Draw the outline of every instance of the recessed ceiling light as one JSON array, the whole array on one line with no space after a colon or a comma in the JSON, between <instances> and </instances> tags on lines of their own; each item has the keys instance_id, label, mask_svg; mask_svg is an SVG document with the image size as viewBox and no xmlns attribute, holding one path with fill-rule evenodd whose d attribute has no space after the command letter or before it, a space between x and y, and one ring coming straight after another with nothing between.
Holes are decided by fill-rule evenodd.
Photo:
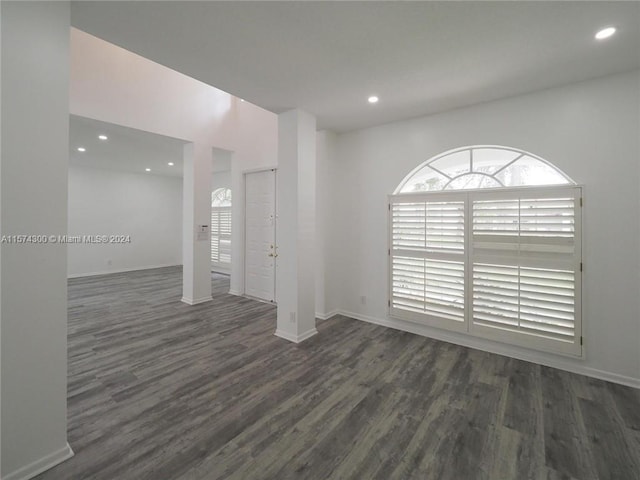
<instances>
[{"instance_id":1,"label":"recessed ceiling light","mask_svg":"<svg viewBox=\"0 0 640 480\"><path fill-rule=\"evenodd\" d=\"M168 162L168 166L174 166L174 163L172 162Z\"/></svg>"},{"instance_id":2,"label":"recessed ceiling light","mask_svg":"<svg viewBox=\"0 0 640 480\"><path fill-rule=\"evenodd\" d=\"M103 135L99 135L98 137L100 140L104 140L103 141L108 139L108 137L107 136L102 134Z\"/></svg>"},{"instance_id":3,"label":"recessed ceiling light","mask_svg":"<svg viewBox=\"0 0 640 480\"><path fill-rule=\"evenodd\" d=\"M373 104L378 102L379 100L380 99L376 96L371 96L368 98L368 102Z\"/></svg>"},{"instance_id":4,"label":"recessed ceiling light","mask_svg":"<svg viewBox=\"0 0 640 480\"><path fill-rule=\"evenodd\" d=\"M152 170L149 168L145 168L146 173L147 172L150 172Z\"/></svg>"},{"instance_id":5,"label":"recessed ceiling light","mask_svg":"<svg viewBox=\"0 0 640 480\"><path fill-rule=\"evenodd\" d=\"M78 147L77 150L77 151L82 152L86 152L86 148L82 147Z\"/></svg>"},{"instance_id":6,"label":"recessed ceiling light","mask_svg":"<svg viewBox=\"0 0 640 480\"><path fill-rule=\"evenodd\" d=\"M610 37L617 32L615 27L608 27L599 31L595 34L595 38L599 40L605 39Z\"/></svg>"},{"instance_id":7,"label":"recessed ceiling light","mask_svg":"<svg viewBox=\"0 0 640 480\"><path fill-rule=\"evenodd\" d=\"M241 102L245 102L245 100L241 98L240 100Z\"/></svg>"}]
</instances>

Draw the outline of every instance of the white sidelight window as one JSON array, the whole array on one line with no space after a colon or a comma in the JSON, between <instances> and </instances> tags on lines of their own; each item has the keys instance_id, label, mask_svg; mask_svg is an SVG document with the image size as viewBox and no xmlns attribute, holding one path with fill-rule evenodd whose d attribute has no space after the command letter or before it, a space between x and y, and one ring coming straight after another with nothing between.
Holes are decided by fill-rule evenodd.
<instances>
[{"instance_id":1,"label":"white sidelight window","mask_svg":"<svg viewBox=\"0 0 640 480\"><path fill-rule=\"evenodd\" d=\"M211 217L211 257L212 269L217 271L228 272L231 264L231 190L227 188L220 188L212 192Z\"/></svg>"},{"instance_id":2,"label":"white sidelight window","mask_svg":"<svg viewBox=\"0 0 640 480\"><path fill-rule=\"evenodd\" d=\"M437 157L412 172L390 198L390 313L393 317L539 350L580 356L582 352L580 295L581 289L581 188L553 166L533 155L510 148L481 146L456 150Z\"/></svg>"}]
</instances>

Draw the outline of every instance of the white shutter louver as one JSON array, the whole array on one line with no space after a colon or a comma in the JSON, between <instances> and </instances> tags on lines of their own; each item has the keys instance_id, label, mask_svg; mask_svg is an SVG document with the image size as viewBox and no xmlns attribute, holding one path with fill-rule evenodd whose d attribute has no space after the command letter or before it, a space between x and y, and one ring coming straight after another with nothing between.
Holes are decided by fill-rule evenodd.
<instances>
[{"instance_id":1,"label":"white shutter louver","mask_svg":"<svg viewBox=\"0 0 640 480\"><path fill-rule=\"evenodd\" d=\"M517 327L518 323L518 267L496 265L474 264L473 269L473 293L474 323L491 326L508 326Z\"/></svg>"},{"instance_id":2,"label":"white shutter louver","mask_svg":"<svg viewBox=\"0 0 640 480\"><path fill-rule=\"evenodd\" d=\"M465 201L458 196L457 199L420 201L416 198L411 200L394 200L391 206L392 237L391 260L392 277L390 306L393 314L401 318L418 321L424 316L428 316L432 321L446 323L456 322L463 325L465 318L465 269L464 264L465 234L464 227Z\"/></svg>"},{"instance_id":3,"label":"white shutter louver","mask_svg":"<svg viewBox=\"0 0 640 480\"><path fill-rule=\"evenodd\" d=\"M547 270L527 268L521 268L520 275L520 329L535 334L564 341L572 341L575 334L575 274L571 271Z\"/></svg>"},{"instance_id":4,"label":"white shutter louver","mask_svg":"<svg viewBox=\"0 0 640 480\"><path fill-rule=\"evenodd\" d=\"M219 212L220 216L219 239L220 247L219 262L229 264L231 261L231 211L230 207L222 207Z\"/></svg>"},{"instance_id":5,"label":"white shutter louver","mask_svg":"<svg viewBox=\"0 0 640 480\"><path fill-rule=\"evenodd\" d=\"M394 317L448 329L467 331L474 335L535 349L575 355L581 355L580 265L581 253L580 188L573 186L470 191L453 193L401 194L390 197L390 314Z\"/></svg>"},{"instance_id":6,"label":"white shutter louver","mask_svg":"<svg viewBox=\"0 0 640 480\"><path fill-rule=\"evenodd\" d=\"M421 313L427 313L432 315L459 321L464 321L464 265L459 262L448 262L406 257L393 257L393 307Z\"/></svg>"},{"instance_id":7,"label":"white shutter louver","mask_svg":"<svg viewBox=\"0 0 640 480\"><path fill-rule=\"evenodd\" d=\"M214 263L219 262L220 257L219 240L220 219L220 215L218 209L212 209L211 220L211 262Z\"/></svg>"},{"instance_id":8,"label":"white shutter louver","mask_svg":"<svg viewBox=\"0 0 640 480\"><path fill-rule=\"evenodd\" d=\"M226 206L224 207L213 207L211 215L211 261L213 266L224 268L228 268L231 261L231 207Z\"/></svg>"},{"instance_id":9,"label":"white shutter louver","mask_svg":"<svg viewBox=\"0 0 640 480\"><path fill-rule=\"evenodd\" d=\"M579 250L576 246L576 205L578 201L579 189L566 187L559 191L543 191L533 194L527 191L511 193L479 192L472 196L472 308L471 330L482 336L564 353L575 353L580 351L576 325L576 303L578 288L576 271L579 265Z\"/></svg>"}]
</instances>

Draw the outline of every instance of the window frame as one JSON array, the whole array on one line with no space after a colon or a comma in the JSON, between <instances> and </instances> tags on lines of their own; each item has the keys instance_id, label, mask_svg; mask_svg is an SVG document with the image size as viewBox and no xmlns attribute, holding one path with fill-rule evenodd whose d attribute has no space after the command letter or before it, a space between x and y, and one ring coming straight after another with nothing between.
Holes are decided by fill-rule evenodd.
<instances>
[{"instance_id":1,"label":"window frame","mask_svg":"<svg viewBox=\"0 0 640 480\"><path fill-rule=\"evenodd\" d=\"M562 185L536 186L527 186L418 192L396 193L388 195L387 230L387 244L388 250L387 273L388 317L450 331L459 332L474 337L495 341L509 345L523 347L538 351L580 358L584 358L582 289L583 281L582 265L583 221L584 210L583 206L584 186L571 183ZM571 192L574 199L574 250L572 263L575 283L574 296L574 341L571 343L548 339L540 336L474 324L473 319L473 200L489 198L520 198L524 196L532 198L552 198L558 195L566 195ZM436 201L459 200L465 197L464 218L464 322L456 322L426 314L398 310L393 307L393 210L394 200L400 198L406 202L432 200Z\"/></svg>"}]
</instances>

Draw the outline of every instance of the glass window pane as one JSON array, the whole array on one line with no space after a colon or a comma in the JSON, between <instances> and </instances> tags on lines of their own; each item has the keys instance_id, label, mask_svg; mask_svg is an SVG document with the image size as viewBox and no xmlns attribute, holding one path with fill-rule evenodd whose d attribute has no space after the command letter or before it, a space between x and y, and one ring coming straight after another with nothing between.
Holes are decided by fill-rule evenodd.
<instances>
[{"instance_id":1,"label":"glass window pane","mask_svg":"<svg viewBox=\"0 0 640 480\"><path fill-rule=\"evenodd\" d=\"M429 165L452 178L462 174L470 172L470 150L461 151L452 153L433 162L429 163Z\"/></svg>"},{"instance_id":2,"label":"glass window pane","mask_svg":"<svg viewBox=\"0 0 640 480\"><path fill-rule=\"evenodd\" d=\"M231 190L227 188L220 188L212 192L212 207L226 207L231 206Z\"/></svg>"},{"instance_id":3,"label":"glass window pane","mask_svg":"<svg viewBox=\"0 0 640 480\"><path fill-rule=\"evenodd\" d=\"M426 191L435 191L442 190L449 179L433 170L429 166L425 166L410 178L401 189L401 193L406 193Z\"/></svg>"},{"instance_id":4,"label":"glass window pane","mask_svg":"<svg viewBox=\"0 0 640 480\"><path fill-rule=\"evenodd\" d=\"M545 163L537 159L527 156L525 156L503 170L496 175L496 178L502 182L505 186L547 185L566 184L570 182L559 172Z\"/></svg>"},{"instance_id":5,"label":"glass window pane","mask_svg":"<svg viewBox=\"0 0 640 480\"><path fill-rule=\"evenodd\" d=\"M447 190L476 189L483 188L497 188L503 186L492 177L481 174L473 174L466 174L452 180L445 188Z\"/></svg>"},{"instance_id":6,"label":"glass window pane","mask_svg":"<svg viewBox=\"0 0 640 480\"><path fill-rule=\"evenodd\" d=\"M473 171L488 174L493 174L498 170L521 155L520 152L510 150L493 148L473 148Z\"/></svg>"},{"instance_id":7,"label":"glass window pane","mask_svg":"<svg viewBox=\"0 0 640 480\"><path fill-rule=\"evenodd\" d=\"M516 149L486 146L479 146L457 151L438 158L425 164L403 184L398 193L404 193L446 190L548 185L556 185L569 184L575 183L550 164Z\"/></svg>"}]
</instances>

